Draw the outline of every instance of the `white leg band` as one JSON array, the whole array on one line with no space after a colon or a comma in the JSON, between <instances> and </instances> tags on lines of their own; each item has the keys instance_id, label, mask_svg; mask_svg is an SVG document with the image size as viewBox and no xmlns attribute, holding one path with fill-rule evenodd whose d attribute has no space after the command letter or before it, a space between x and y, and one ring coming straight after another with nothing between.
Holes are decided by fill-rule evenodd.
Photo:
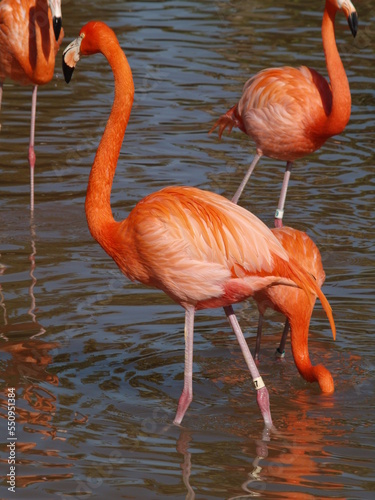
<instances>
[{"instance_id":1,"label":"white leg band","mask_svg":"<svg viewBox=\"0 0 375 500\"><path fill-rule=\"evenodd\" d=\"M278 358L284 358L285 356L285 350L282 352L280 352L278 348L277 348L275 352L275 356Z\"/></svg>"},{"instance_id":2,"label":"white leg band","mask_svg":"<svg viewBox=\"0 0 375 500\"><path fill-rule=\"evenodd\" d=\"M264 387L265 387L265 385L263 381L262 377L258 377L254 379L253 378L253 382L256 390L258 390Z\"/></svg>"},{"instance_id":3,"label":"white leg band","mask_svg":"<svg viewBox=\"0 0 375 500\"><path fill-rule=\"evenodd\" d=\"M275 214L275 218L277 219L281 219L281 220L283 219L284 211L284 210L277 208Z\"/></svg>"}]
</instances>

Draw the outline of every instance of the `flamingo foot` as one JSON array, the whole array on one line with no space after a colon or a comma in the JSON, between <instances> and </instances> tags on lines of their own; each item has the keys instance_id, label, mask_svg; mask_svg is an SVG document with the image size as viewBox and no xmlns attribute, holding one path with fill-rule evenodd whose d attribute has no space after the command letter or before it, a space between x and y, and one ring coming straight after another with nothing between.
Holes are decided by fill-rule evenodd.
<instances>
[{"instance_id":1,"label":"flamingo foot","mask_svg":"<svg viewBox=\"0 0 375 500\"><path fill-rule=\"evenodd\" d=\"M189 406L193 399L193 394L189 392L190 391L184 389L180 397L177 410L176 416L173 422L175 425L179 425L182 421L185 414Z\"/></svg>"}]
</instances>

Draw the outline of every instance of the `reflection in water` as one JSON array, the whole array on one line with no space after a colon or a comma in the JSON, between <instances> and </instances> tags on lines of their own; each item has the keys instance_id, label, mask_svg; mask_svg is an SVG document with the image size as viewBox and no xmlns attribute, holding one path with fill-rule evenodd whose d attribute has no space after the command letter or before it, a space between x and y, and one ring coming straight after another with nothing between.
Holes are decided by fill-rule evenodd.
<instances>
[{"instance_id":1,"label":"reflection in water","mask_svg":"<svg viewBox=\"0 0 375 500\"><path fill-rule=\"evenodd\" d=\"M331 417L320 419L313 419L309 417L309 403L302 397L298 402L299 410L291 411L284 415L283 427L268 445L268 449L265 455L265 442L257 442L257 451L263 450L252 463L252 467L248 473L248 477L241 487L245 495L232 496L229 500L236 500L258 496L262 493L268 498L303 499L316 498L316 494L312 495L306 493L306 485L311 477L319 483L319 477L328 473L332 476L338 478L336 482L331 480L329 486L321 484L322 491L318 498L331 498L332 492L338 492L342 490L341 472L333 469L328 470L322 459L324 456L328 461L330 454L324 449L329 446L328 440L335 423ZM251 444L243 450L246 454L254 449ZM328 406L332 406L332 402L328 402ZM326 494L329 488L330 495ZM268 453L270 457L266 461ZM334 498L346 498L340 496Z\"/></svg>"},{"instance_id":2,"label":"reflection in water","mask_svg":"<svg viewBox=\"0 0 375 500\"><path fill-rule=\"evenodd\" d=\"M0 397L0 407L5 410L0 414L0 418L7 419L7 390L10 386L15 388L16 398L16 431L17 439L16 450L17 464L26 463L30 454L40 454L45 457L58 457L56 452L43 445L41 450L38 444L39 439L32 441L27 438L33 435L51 439L65 441L65 437L60 436L61 432L53 422L56 409L57 399L53 390L59 383L57 375L49 373L48 368L53 360L52 352L60 346L58 342L46 342L40 338L46 331L37 320L36 313L36 301L34 290L37 280L35 276L36 261L35 226L31 223L31 252L29 256L30 266L29 274L31 281L28 291L31 301L30 306L27 312L32 320L21 323L13 323L9 321L7 311L4 292L0 285L0 305L3 311L3 323L0 327L0 350L3 354L0 366L0 380L8 380L7 384ZM22 475L22 467L17 467L16 487L25 487L31 484L48 480L54 481L72 477L72 474L48 474Z\"/></svg>"},{"instance_id":3,"label":"reflection in water","mask_svg":"<svg viewBox=\"0 0 375 500\"><path fill-rule=\"evenodd\" d=\"M94 69L81 73L73 93L63 82L60 65L40 104L38 175L37 232L34 276L39 280L32 290L36 300L35 323L27 311L30 305L29 226L25 222L30 192L24 182L25 112L29 107L29 89L9 85L0 140L0 250L6 269L0 267L0 329L0 346L18 340L24 356L12 349L21 365L30 356L28 380L18 375L18 408L46 419L51 427L25 422L18 424L19 475L39 483L18 489L17 498L119 498L181 500L192 491L185 485L181 463L197 499L219 500L252 495L263 499L300 497L333 498L348 495L352 498L371 498L375 442L373 411L375 388L373 269L374 146L374 13L373 0L361 0L361 29L351 47L344 18L339 20L341 52L353 92L352 118L346 131L299 165L293 176L288 221L298 229L306 230L321 250L327 275L325 290L333 308L339 334L333 351L330 334L319 305L312 322L311 354L328 362L337 385L331 408L328 400L299 377L287 349L286 363L273 363L274 348L278 342L279 317L270 316L261 364L270 383L273 418L280 432L267 441L268 457L258 459L256 438L261 441L261 427L244 365L228 360L228 346L238 351L223 318L214 311L199 315L194 366L196 396L195 409L186 422L192 435L184 456L175 449L181 431L171 424L182 381L183 333L180 311L156 293L108 275L114 269L90 239L84 213L84 194L93 150L102 132L102 116L112 99L113 79L99 55ZM129 1L64 3L68 40L89 18L102 19L115 28L132 63L138 89L129 137L123 148L113 198L114 215L120 217L148 193L171 184L192 185L230 196L237 188L252 147L238 131L219 143L206 134L219 112L240 94L245 77L273 64L296 66L307 62L326 75L319 28L320 15L312 5L297 1L275 4L275 0L212 2L133 2ZM265 158L241 204L272 225L270 208L279 195L281 166ZM239 312L245 329L255 335L257 311L248 305ZM58 350L28 342L42 327L48 331L30 340L60 341ZM11 352L0 352L0 369L17 368ZM0 392L14 380L4 372ZM73 479L57 481L58 474L75 472ZM90 127L82 126L82 114L90 112ZM225 380L227 364L237 381ZM58 386L49 382L46 375L57 374ZM0 434L7 422L0 417ZM25 330L16 323L29 322ZM53 439L54 432L67 440ZM341 490L330 488L340 482Z\"/></svg>"},{"instance_id":4,"label":"reflection in water","mask_svg":"<svg viewBox=\"0 0 375 500\"><path fill-rule=\"evenodd\" d=\"M31 284L29 288L29 293L31 300L31 304L28 313L31 316L33 323L38 324L34 313L36 306L34 291L35 284L38 282L34 274L36 264L35 263L36 250L35 239L36 236L35 231L35 226L32 220L30 225L31 233L31 245L32 251L29 258L30 262L31 262L30 271ZM36 334L32 335L34 337L38 335L42 335L45 331L44 328L40 325L40 331Z\"/></svg>"},{"instance_id":5,"label":"reflection in water","mask_svg":"<svg viewBox=\"0 0 375 500\"><path fill-rule=\"evenodd\" d=\"M35 241L36 237L35 226L31 218L30 231L31 254L29 255L30 267L29 275L31 279L30 287L28 291L30 298L30 306L28 310L28 314L32 320L30 321L22 323L9 323L7 314L4 294L0 283L0 305L3 310L3 318L4 324L0 326L0 338L8 339L13 334L21 332L28 334L33 333L31 338L34 338L45 333L46 330L38 322L35 314L36 306L36 301L34 293L34 288L37 282L37 280L34 273L36 265L35 261L36 251L36 246ZM0 275L5 273L5 267L0 267Z\"/></svg>"},{"instance_id":6,"label":"reflection in water","mask_svg":"<svg viewBox=\"0 0 375 500\"><path fill-rule=\"evenodd\" d=\"M36 424L38 428L30 432L38 432L46 436L55 438L57 434L57 430L52 423L53 416L56 409L56 398L51 390L40 384L45 383L54 386L58 386L58 376L48 373L47 368L53 359L49 352L57 348L60 344L31 338L23 341L10 341L0 345L0 351L10 354L10 355L1 366L0 375L4 380L6 378L11 381L16 390L18 401L21 397L27 402L31 410L23 408L17 405L17 424Z\"/></svg>"},{"instance_id":7,"label":"reflection in water","mask_svg":"<svg viewBox=\"0 0 375 500\"><path fill-rule=\"evenodd\" d=\"M178 441L177 439L176 450L183 455L184 460L181 465L183 481L186 487L187 491L186 500L195 500L195 493L190 483L190 478L192 466L191 463L191 454L188 450L191 441L192 433L182 428Z\"/></svg>"}]
</instances>

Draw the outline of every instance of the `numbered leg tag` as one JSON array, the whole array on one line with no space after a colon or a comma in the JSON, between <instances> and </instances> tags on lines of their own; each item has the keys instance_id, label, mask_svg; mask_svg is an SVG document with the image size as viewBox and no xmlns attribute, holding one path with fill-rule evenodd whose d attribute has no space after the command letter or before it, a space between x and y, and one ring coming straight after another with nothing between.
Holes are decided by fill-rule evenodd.
<instances>
[{"instance_id":1,"label":"numbered leg tag","mask_svg":"<svg viewBox=\"0 0 375 500\"><path fill-rule=\"evenodd\" d=\"M253 382L256 390L258 390L264 387L265 387L265 385L263 381L262 377L258 377L254 379L253 378Z\"/></svg>"},{"instance_id":2,"label":"numbered leg tag","mask_svg":"<svg viewBox=\"0 0 375 500\"><path fill-rule=\"evenodd\" d=\"M277 219L283 219L284 211L285 210L277 209L276 208L275 217Z\"/></svg>"}]
</instances>

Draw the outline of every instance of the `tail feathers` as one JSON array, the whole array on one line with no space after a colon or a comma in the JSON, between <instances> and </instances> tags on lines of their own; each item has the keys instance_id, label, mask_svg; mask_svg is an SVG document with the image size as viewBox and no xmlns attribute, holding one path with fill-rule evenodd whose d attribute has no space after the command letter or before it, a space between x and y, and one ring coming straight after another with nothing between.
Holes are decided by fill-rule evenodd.
<instances>
[{"instance_id":1,"label":"tail feathers","mask_svg":"<svg viewBox=\"0 0 375 500\"><path fill-rule=\"evenodd\" d=\"M311 292L318 296L324 309L330 324L334 340L336 340L336 329L334 321L331 307L327 299L314 279L311 274L301 267L299 263L292 257L290 255L289 264L290 264L289 269L291 272L290 278L294 280L297 285L301 287L310 298L311 300L315 300L311 296Z\"/></svg>"},{"instance_id":2,"label":"tail feathers","mask_svg":"<svg viewBox=\"0 0 375 500\"><path fill-rule=\"evenodd\" d=\"M244 128L241 121L236 112L237 110L237 105L235 105L217 120L211 129L210 128L209 134L213 132L217 127L219 128L218 133L219 139L221 139L223 133L226 128L228 129L228 136L234 127L240 128L244 132Z\"/></svg>"}]
</instances>

